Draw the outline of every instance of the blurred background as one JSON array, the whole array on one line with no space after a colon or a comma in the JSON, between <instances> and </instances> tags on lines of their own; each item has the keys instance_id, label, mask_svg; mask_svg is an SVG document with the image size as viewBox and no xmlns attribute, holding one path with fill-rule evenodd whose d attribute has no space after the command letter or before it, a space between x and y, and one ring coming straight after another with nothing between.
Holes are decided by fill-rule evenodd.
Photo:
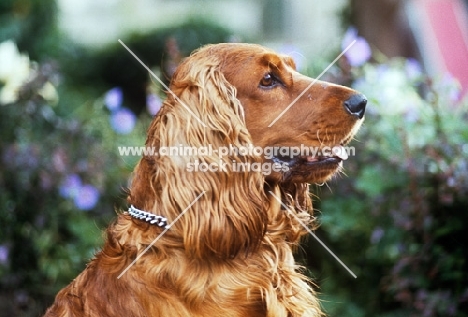
<instances>
[{"instance_id":1,"label":"blurred background","mask_svg":"<svg viewBox=\"0 0 468 317\"><path fill-rule=\"evenodd\" d=\"M194 49L206 43L229 42L251 42L263 44L294 57L300 71L315 78L355 39L355 44L321 79L354 87L367 95L369 102L365 124L352 144L356 147L356 155L345 162L345 174L322 186L313 185L314 206L321 223L317 235L359 276L355 280L314 240L309 238L296 256L316 282L326 311L331 316L373 317L422 316L468 316L468 248L464 238L468 225L468 74L468 1L456 0L217 0L0 0L0 311L2 316L40 316L51 303L57 291L68 283L80 272L102 243L102 231L115 216L115 209L126 207L124 189L138 158L119 156L118 147L144 145L146 128L160 107L165 92L117 41L121 39L161 78L168 82L177 64Z\"/></svg>"}]
</instances>

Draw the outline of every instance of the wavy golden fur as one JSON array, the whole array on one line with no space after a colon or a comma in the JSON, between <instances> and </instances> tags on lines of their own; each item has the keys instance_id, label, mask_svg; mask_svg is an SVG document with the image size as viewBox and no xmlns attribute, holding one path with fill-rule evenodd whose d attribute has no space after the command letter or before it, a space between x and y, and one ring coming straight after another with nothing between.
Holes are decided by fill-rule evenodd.
<instances>
[{"instance_id":1,"label":"wavy golden fur","mask_svg":"<svg viewBox=\"0 0 468 317\"><path fill-rule=\"evenodd\" d=\"M55 303L47 311L45 316L138 316L199 317L203 316L244 317L306 317L323 315L320 304L308 280L294 262L293 249L306 232L299 221L311 225L312 204L308 191L308 183L318 183L328 180L340 167L341 158L334 156L301 156L290 158L279 156L268 159L254 154L221 156L215 153L211 155L172 156L160 155L143 157L135 169L127 202L135 207L168 218L168 224L179 218L154 244L163 229L132 217L126 212L119 214L117 220L107 230L107 239L102 249L74 281L58 293ZM277 54L261 46L249 44L217 44L201 48L184 61L173 76L166 101L149 128L145 146L158 148L176 146L205 147L210 144L215 149L231 145L238 148L252 144L259 147L274 146L292 147L302 144L321 147L347 144L361 124L365 105L365 98L351 89L318 81L269 129L269 125L313 80L298 73L291 58ZM235 169L233 163L260 164L275 163L288 165L288 170L274 171L269 174L257 169L241 171ZM224 171L188 171L187 166L196 162L226 166ZM124 270L151 244L150 248L123 274ZM292 213L281 206L271 193L279 197ZM202 192L201 198L193 203Z\"/></svg>"}]
</instances>

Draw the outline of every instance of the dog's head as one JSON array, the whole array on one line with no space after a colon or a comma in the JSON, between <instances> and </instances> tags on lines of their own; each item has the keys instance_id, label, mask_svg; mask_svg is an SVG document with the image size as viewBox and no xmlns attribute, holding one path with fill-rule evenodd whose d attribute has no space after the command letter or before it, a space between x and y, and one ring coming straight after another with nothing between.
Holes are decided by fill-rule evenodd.
<instances>
[{"instance_id":1,"label":"dog's head","mask_svg":"<svg viewBox=\"0 0 468 317\"><path fill-rule=\"evenodd\" d=\"M349 88L313 79L298 73L291 57L281 55L257 45L247 44L223 44L204 48L212 55L218 56L221 63L220 68L225 77L237 90L237 97L245 110L245 121L254 145L263 149L263 158L277 165L266 178L270 181L301 183L321 183L327 180L340 168L343 160L347 159L349 151L346 147L363 122L367 100L363 95Z\"/></svg>"}]
</instances>

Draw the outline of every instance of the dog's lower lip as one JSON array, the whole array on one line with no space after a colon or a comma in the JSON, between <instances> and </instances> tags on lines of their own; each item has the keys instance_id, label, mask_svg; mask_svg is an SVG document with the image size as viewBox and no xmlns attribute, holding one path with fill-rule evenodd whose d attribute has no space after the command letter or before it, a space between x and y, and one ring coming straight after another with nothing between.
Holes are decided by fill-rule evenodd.
<instances>
[{"instance_id":1,"label":"dog's lower lip","mask_svg":"<svg viewBox=\"0 0 468 317\"><path fill-rule=\"evenodd\" d=\"M322 156L320 157L307 157L307 164L328 164L332 163L334 164L338 164L343 161L341 158L335 156L329 157Z\"/></svg>"},{"instance_id":2,"label":"dog's lower lip","mask_svg":"<svg viewBox=\"0 0 468 317\"><path fill-rule=\"evenodd\" d=\"M345 159L343 159L338 156L325 156L319 155L321 156L298 156L294 157L284 156L286 157L279 156L275 156L271 159L275 162L292 164L290 163L317 163L332 159L335 160L339 161L343 161Z\"/></svg>"},{"instance_id":3,"label":"dog's lower lip","mask_svg":"<svg viewBox=\"0 0 468 317\"><path fill-rule=\"evenodd\" d=\"M273 157L272 161L280 163L287 163L289 166L305 164L306 165L333 164L338 164L344 161L340 158L336 156L313 156L315 157L309 156L301 156L299 157L293 157L295 158L287 157Z\"/></svg>"}]
</instances>

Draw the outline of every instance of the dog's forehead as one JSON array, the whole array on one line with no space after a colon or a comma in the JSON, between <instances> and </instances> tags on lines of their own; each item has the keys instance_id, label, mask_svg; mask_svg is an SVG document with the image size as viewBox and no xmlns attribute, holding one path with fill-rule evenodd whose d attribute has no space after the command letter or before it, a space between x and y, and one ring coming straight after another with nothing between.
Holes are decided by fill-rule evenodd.
<instances>
[{"instance_id":1,"label":"dog's forehead","mask_svg":"<svg viewBox=\"0 0 468 317\"><path fill-rule=\"evenodd\" d=\"M219 43L217 44L209 44L195 51L195 55L215 56L223 60L233 60L237 61L242 60L246 61L253 60L261 60L265 61L271 65L279 66L283 62L288 65L294 67L294 60L289 56L277 53L269 48L257 44L247 43Z\"/></svg>"},{"instance_id":2,"label":"dog's forehead","mask_svg":"<svg viewBox=\"0 0 468 317\"><path fill-rule=\"evenodd\" d=\"M262 57L261 58L263 64L269 67L280 69L284 67L284 65L294 68L292 69L296 69L294 61L290 56L279 54L272 52L267 52L269 53L264 53Z\"/></svg>"},{"instance_id":3,"label":"dog's forehead","mask_svg":"<svg viewBox=\"0 0 468 317\"><path fill-rule=\"evenodd\" d=\"M281 71L288 67L289 67L296 71L296 66L292 57L282 54L277 53L269 48L257 44L243 43L221 43L208 45L200 49L198 52L203 54L196 54L204 57L209 56L217 59L222 69L227 68L232 69L236 69L240 66L249 67L254 67L253 65L263 66L268 69L276 69Z\"/></svg>"}]
</instances>

